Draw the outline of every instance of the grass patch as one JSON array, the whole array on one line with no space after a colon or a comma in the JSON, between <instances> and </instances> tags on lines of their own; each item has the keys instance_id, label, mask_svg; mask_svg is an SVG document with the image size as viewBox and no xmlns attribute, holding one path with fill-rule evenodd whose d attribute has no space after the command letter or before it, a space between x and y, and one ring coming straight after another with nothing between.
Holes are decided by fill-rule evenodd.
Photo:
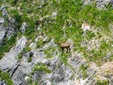
<instances>
[{"instance_id":1,"label":"grass patch","mask_svg":"<svg viewBox=\"0 0 113 85\"><path fill-rule=\"evenodd\" d=\"M15 43L13 42L16 42L16 38L17 37L13 36L8 40L6 40L6 41L2 47L0 47L0 58L1 60L4 55L4 53L8 52Z\"/></svg>"},{"instance_id":2,"label":"grass patch","mask_svg":"<svg viewBox=\"0 0 113 85\"><path fill-rule=\"evenodd\" d=\"M87 70L88 66L84 67L84 65L81 65L80 69L82 72L83 79L86 79L88 75L87 72Z\"/></svg>"},{"instance_id":3,"label":"grass patch","mask_svg":"<svg viewBox=\"0 0 113 85\"><path fill-rule=\"evenodd\" d=\"M46 73L51 73L51 71L52 70L48 69L47 65L42 63L39 63L35 65L32 71L33 74L35 71L42 71Z\"/></svg>"},{"instance_id":4,"label":"grass patch","mask_svg":"<svg viewBox=\"0 0 113 85\"><path fill-rule=\"evenodd\" d=\"M96 85L109 85L109 80L99 80L98 78Z\"/></svg>"},{"instance_id":5,"label":"grass patch","mask_svg":"<svg viewBox=\"0 0 113 85\"><path fill-rule=\"evenodd\" d=\"M52 47L50 48L49 48L45 50L44 51L45 55L46 54L45 58L50 58L55 57L53 55L55 51L57 48L56 47Z\"/></svg>"},{"instance_id":6,"label":"grass patch","mask_svg":"<svg viewBox=\"0 0 113 85\"><path fill-rule=\"evenodd\" d=\"M18 56L18 61L20 61L23 56L23 54L24 54L31 51L31 48L28 46L27 46L24 48L23 49ZM28 63L29 62L33 59L29 57L28 59Z\"/></svg>"},{"instance_id":7,"label":"grass patch","mask_svg":"<svg viewBox=\"0 0 113 85\"><path fill-rule=\"evenodd\" d=\"M6 72L2 72L0 69L0 80L5 80L5 83L8 85L14 85L9 75L10 74Z\"/></svg>"}]
</instances>

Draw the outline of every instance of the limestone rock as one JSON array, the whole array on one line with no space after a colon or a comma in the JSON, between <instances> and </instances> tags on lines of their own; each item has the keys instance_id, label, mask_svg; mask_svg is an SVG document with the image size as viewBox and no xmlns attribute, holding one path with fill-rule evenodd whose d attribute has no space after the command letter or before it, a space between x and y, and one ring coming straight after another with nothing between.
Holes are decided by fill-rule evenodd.
<instances>
[{"instance_id":1,"label":"limestone rock","mask_svg":"<svg viewBox=\"0 0 113 85\"><path fill-rule=\"evenodd\" d=\"M15 65L16 65L17 61L17 57L19 53L20 53L25 46L26 45L26 41L27 41L25 36L24 36L18 40L15 47L13 48L6 54L5 55L0 61L0 69L5 70L11 68Z\"/></svg>"},{"instance_id":2,"label":"limestone rock","mask_svg":"<svg viewBox=\"0 0 113 85\"><path fill-rule=\"evenodd\" d=\"M87 23L83 23L81 29L82 27L83 31L90 30L91 26Z\"/></svg>"},{"instance_id":3,"label":"limestone rock","mask_svg":"<svg viewBox=\"0 0 113 85\"><path fill-rule=\"evenodd\" d=\"M2 16L0 19L0 24L4 23L4 18Z\"/></svg>"},{"instance_id":4,"label":"limestone rock","mask_svg":"<svg viewBox=\"0 0 113 85\"><path fill-rule=\"evenodd\" d=\"M2 45L4 36L5 34L5 30L1 30L3 31L0 31L0 45Z\"/></svg>"},{"instance_id":5,"label":"limestone rock","mask_svg":"<svg viewBox=\"0 0 113 85\"><path fill-rule=\"evenodd\" d=\"M97 71L97 74L103 76L108 76L113 75L113 62L108 62L104 63Z\"/></svg>"},{"instance_id":6,"label":"limestone rock","mask_svg":"<svg viewBox=\"0 0 113 85\"><path fill-rule=\"evenodd\" d=\"M23 22L21 28L20 29L22 33L25 33L27 27L28 27L26 22Z\"/></svg>"}]
</instances>

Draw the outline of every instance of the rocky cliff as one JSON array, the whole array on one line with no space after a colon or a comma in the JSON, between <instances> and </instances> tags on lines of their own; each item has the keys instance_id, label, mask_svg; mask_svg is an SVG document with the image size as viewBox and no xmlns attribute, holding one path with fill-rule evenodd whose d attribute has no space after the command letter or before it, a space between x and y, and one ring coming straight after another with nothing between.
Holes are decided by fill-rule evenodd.
<instances>
[{"instance_id":1,"label":"rocky cliff","mask_svg":"<svg viewBox=\"0 0 113 85\"><path fill-rule=\"evenodd\" d=\"M1 0L0 3L0 43L0 85L113 85L113 27L113 0Z\"/></svg>"}]
</instances>

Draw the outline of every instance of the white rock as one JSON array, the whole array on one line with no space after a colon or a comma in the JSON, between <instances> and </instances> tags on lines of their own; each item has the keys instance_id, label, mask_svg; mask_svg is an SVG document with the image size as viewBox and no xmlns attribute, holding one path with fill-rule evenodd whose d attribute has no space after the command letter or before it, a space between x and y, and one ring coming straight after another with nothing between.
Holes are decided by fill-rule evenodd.
<instances>
[{"instance_id":1,"label":"white rock","mask_svg":"<svg viewBox=\"0 0 113 85\"><path fill-rule=\"evenodd\" d=\"M57 16L57 12L53 12L52 15L52 17L56 17Z\"/></svg>"},{"instance_id":2,"label":"white rock","mask_svg":"<svg viewBox=\"0 0 113 85\"><path fill-rule=\"evenodd\" d=\"M0 24L4 23L4 18L1 17L0 20Z\"/></svg>"},{"instance_id":3,"label":"white rock","mask_svg":"<svg viewBox=\"0 0 113 85\"><path fill-rule=\"evenodd\" d=\"M1 45L5 34L5 30L1 31L0 32L0 43Z\"/></svg>"},{"instance_id":4,"label":"white rock","mask_svg":"<svg viewBox=\"0 0 113 85\"><path fill-rule=\"evenodd\" d=\"M27 75L25 78L25 81L29 80L29 77Z\"/></svg>"},{"instance_id":5,"label":"white rock","mask_svg":"<svg viewBox=\"0 0 113 85\"><path fill-rule=\"evenodd\" d=\"M35 49L36 47L36 43L32 42L30 45L30 48Z\"/></svg>"},{"instance_id":6,"label":"white rock","mask_svg":"<svg viewBox=\"0 0 113 85\"><path fill-rule=\"evenodd\" d=\"M26 28L28 27L26 22L23 22L20 30L21 30L22 33L25 33Z\"/></svg>"},{"instance_id":7,"label":"white rock","mask_svg":"<svg viewBox=\"0 0 113 85\"><path fill-rule=\"evenodd\" d=\"M90 30L91 26L87 23L83 23L81 29L82 27L83 31Z\"/></svg>"}]
</instances>

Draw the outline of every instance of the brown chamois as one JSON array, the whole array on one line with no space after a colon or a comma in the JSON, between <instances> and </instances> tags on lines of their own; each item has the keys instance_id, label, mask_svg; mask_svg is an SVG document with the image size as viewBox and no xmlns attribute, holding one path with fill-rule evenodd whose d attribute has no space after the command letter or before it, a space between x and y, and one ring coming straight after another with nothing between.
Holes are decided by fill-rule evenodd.
<instances>
[{"instance_id":1,"label":"brown chamois","mask_svg":"<svg viewBox=\"0 0 113 85\"><path fill-rule=\"evenodd\" d=\"M71 48L70 50L70 43L66 42L61 42L63 43L58 42L57 44L61 47L63 53L65 48L67 49L67 52L70 52Z\"/></svg>"}]
</instances>

